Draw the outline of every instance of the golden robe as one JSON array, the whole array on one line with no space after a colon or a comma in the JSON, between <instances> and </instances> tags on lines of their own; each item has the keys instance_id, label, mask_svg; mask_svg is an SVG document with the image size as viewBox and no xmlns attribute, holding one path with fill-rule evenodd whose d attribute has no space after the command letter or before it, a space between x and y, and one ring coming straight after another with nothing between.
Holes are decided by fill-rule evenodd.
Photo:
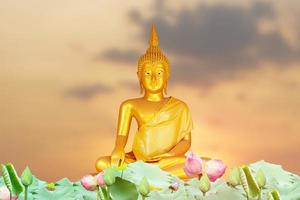
<instances>
[{"instance_id":1,"label":"golden robe","mask_svg":"<svg viewBox=\"0 0 300 200\"><path fill-rule=\"evenodd\" d=\"M171 97L158 112L154 114L153 118L146 123L139 127L135 135L132 148L134 156L137 160L150 161L152 157L161 155L168 152L187 134L193 129L193 124L188 106L180 100L173 97Z\"/></svg>"}]
</instances>

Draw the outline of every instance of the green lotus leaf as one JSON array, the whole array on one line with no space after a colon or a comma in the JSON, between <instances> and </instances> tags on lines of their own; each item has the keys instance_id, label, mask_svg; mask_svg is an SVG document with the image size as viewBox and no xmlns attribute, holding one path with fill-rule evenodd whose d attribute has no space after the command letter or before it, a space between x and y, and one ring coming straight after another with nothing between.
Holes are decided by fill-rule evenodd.
<instances>
[{"instance_id":1,"label":"green lotus leaf","mask_svg":"<svg viewBox=\"0 0 300 200\"><path fill-rule=\"evenodd\" d=\"M250 169L247 165L243 165L240 169L240 178L244 189L247 194L247 196L252 198L260 195L260 189L257 183L253 177L253 176Z\"/></svg>"},{"instance_id":2,"label":"green lotus leaf","mask_svg":"<svg viewBox=\"0 0 300 200\"><path fill-rule=\"evenodd\" d=\"M137 200L138 198L138 192L135 184L128 181L120 178L121 177L116 177L114 184L108 186L108 190L112 199L113 200Z\"/></svg>"},{"instance_id":3,"label":"green lotus leaf","mask_svg":"<svg viewBox=\"0 0 300 200\"><path fill-rule=\"evenodd\" d=\"M40 189L38 193L34 195L33 196L33 200L73 200L75 199L75 195L74 190L72 187L64 187L59 190L51 191L49 191L45 188Z\"/></svg>"},{"instance_id":4,"label":"green lotus leaf","mask_svg":"<svg viewBox=\"0 0 300 200\"><path fill-rule=\"evenodd\" d=\"M172 199L177 200L221 200L225 199L232 200L246 200L245 191L240 184L235 187L228 186L231 181L221 178L214 182L210 182L210 188L204 197L199 187L201 181L195 178L185 181L174 179L173 175L159 169L158 166L139 161L134 163L129 164L127 168L123 172L123 178L120 177L121 171L112 168L112 172L116 177L115 183L108 187L108 193L103 192L105 198L112 200L130 200L142 200L143 196L147 200L168 200ZM261 161L260 161L249 165L250 174L255 177L254 181L259 185L260 184L257 179L260 169L262 169L266 179L266 183L261 191L261 200L277 200L281 198L283 200L293 200L300 199L300 176L283 170L281 166ZM28 190L28 200L96 200L96 192L86 191L79 181L72 183L67 177L51 184L56 187L54 191L47 190L47 182L40 180L33 176L33 181ZM146 197L138 193L138 186L142 181L143 177L146 177L150 187L150 191ZM248 180L245 171L241 167L234 169L242 170L244 177L244 182L249 190L249 194L251 189L251 181ZM177 191L173 191L169 187L173 182L178 182L180 186ZM10 178L7 168L4 164L3 176ZM0 187L5 185L4 177L0 177ZM20 200L24 200L24 191L18 195ZM152 185L162 188L159 190L151 190ZM237 181L236 175L233 175L235 184ZM237 173L231 171L232 174ZM126 182L121 184L118 182ZM257 197L248 199L256 199Z\"/></svg>"},{"instance_id":5,"label":"green lotus leaf","mask_svg":"<svg viewBox=\"0 0 300 200\"><path fill-rule=\"evenodd\" d=\"M4 180L5 183L7 187L12 194L18 195L24 191L22 190L24 190L21 182L15 170L13 165L10 163L5 164L7 165L2 165L2 172Z\"/></svg>"},{"instance_id":6,"label":"green lotus leaf","mask_svg":"<svg viewBox=\"0 0 300 200\"><path fill-rule=\"evenodd\" d=\"M277 190L273 189L271 193L274 200L281 200L279 193Z\"/></svg>"},{"instance_id":7,"label":"green lotus leaf","mask_svg":"<svg viewBox=\"0 0 300 200\"><path fill-rule=\"evenodd\" d=\"M12 183L10 179L10 177L5 165L1 164L2 174L4 182L6 186L10 192L11 194L13 189Z\"/></svg>"}]
</instances>

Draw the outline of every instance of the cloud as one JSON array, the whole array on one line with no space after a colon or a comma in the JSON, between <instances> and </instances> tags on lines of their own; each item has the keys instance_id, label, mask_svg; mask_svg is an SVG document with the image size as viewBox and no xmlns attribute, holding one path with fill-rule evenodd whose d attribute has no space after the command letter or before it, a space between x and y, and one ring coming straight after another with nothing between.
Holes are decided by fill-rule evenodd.
<instances>
[{"instance_id":1,"label":"cloud","mask_svg":"<svg viewBox=\"0 0 300 200\"><path fill-rule=\"evenodd\" d=\"M97 84L85 85L77 86L73 88L69 89L65 92L65 96L70 97L74 97L83 100L87 100L98 95L105 94L109 93L113 91L113 89L111 86L105 85L101 83L95 83Z\"/></svg>"},{"instance_id":2,"label":"cloud","mask_svg":"<svg viewBox=\"0 0 300 200\"><path fill-rule=\"evenodd\" d=\"M161 1L156 1L155 7L161 8L150 18L144 18L142 14L136 10L132 10L127 14L133 24L140 28L138 37L140 41L146 43L148 40L150 27L153 19L156 23L162 49L168 55L172 55L173 60L170 61L172 69L172 76L176 83L191 84L201 86L206 86L214 84L220 81L234 78L240 72L246 72L258 66L259 61L267 61L275 63L279 66L300 60L300 48L293 48L283 36L279 29L275 29L267 33L260 32L259 25L262 20L275 21L278 16L271 2L254 2L250 7L242 6L222 4L209 5L202 3L195 6L194 9L182 9L174 13ZM130 62L136 62L139 55L145 52L146 48L142 52L135 49L130 49L126 51L115 48L109 49L101 53L100 57L106 59L113 61ZM168 18L172 18L171 22Z\"/></svg>"},{"instance_id":3,"label":"cloud","mask_svg":"<svg viewBox=\"0 0 300 200\"><path fill-rule=\"evenodd\" d=\"M123 51L119 49L115 48L111 48L113 49L109 49L101 54L100 56L97 56L97 59L105 58L109 60L117 60L119 62L132 62L137 61L137 59L139 54L137 50L133 50Z\"/></svg>"}]
</instances>

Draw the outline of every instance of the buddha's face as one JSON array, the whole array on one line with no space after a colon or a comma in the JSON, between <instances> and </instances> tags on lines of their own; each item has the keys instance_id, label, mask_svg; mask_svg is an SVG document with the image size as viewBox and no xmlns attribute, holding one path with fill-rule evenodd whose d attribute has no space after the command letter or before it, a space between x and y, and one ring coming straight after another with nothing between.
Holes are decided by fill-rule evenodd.
<instances>
[{"instance_id":1,"label":"buddha's face","mask_svg":"<svg viewBox=\"0 0 300 200\"><path fill-rule=\"evenodd\" d=\"M167 75L166 70L162 63L158 62L148 62L143 65L142 73L140 79L142 85L145 90L152 93L157 93L162 92L167 82Z\"/></svg>"}]
</instances>

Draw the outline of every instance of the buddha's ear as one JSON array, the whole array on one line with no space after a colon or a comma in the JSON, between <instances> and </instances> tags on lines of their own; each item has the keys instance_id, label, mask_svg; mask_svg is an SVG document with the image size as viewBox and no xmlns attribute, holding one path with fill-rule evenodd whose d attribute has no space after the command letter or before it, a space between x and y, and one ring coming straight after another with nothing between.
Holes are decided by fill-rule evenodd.
<instances>
[{"instance_id":1,"label":"buddha's ear","mask_svg":"<svg viewBox=\"0 0 300 200\"><path fill-rule=\"evenodd\" d=\"M164 92L166 96L167 94L167 88L168 82L167 80L164 87Z\"/></svg>"},{"instance_id":2,"label":"buddha's ear","mask_svg":"<svg viewBox=\"0 0 300 200\"><path fill-rule=\"evenodd\" d=\"M138 70L137 72L137 76L139 81L140 89L140 93L143 94L144 90L142 83L141 73L140 75Z\"/></svg>"},{"instance_id":3,"label":"buddha's ear","mask_svg":"<svg viewBox=\"0 0 300 200\"><path fill-rule=\"evenodd\" d=\"M143 75L138 72L140 71L136 72L137 76L139 81L141 82L141 78L143 78L141 76Z\"/></svg>"},{"instance_id":4,"label":"buddha's ear","mask_svg":"<svg viewBox=\"0 0 300 200\"><path fill-rule=\"evenodd\" d=\"M140 93L143 94L144 90L143 86L140 80Z\"/></svg>"}]
</instances>

